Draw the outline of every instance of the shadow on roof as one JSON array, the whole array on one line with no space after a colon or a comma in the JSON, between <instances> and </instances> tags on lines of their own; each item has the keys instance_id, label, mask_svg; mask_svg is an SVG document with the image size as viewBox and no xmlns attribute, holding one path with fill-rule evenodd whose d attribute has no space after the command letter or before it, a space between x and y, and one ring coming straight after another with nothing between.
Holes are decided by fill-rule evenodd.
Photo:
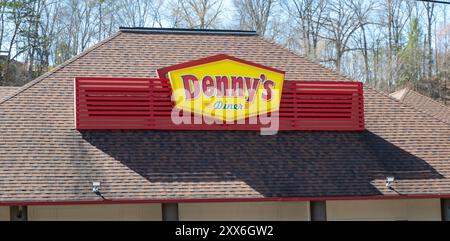
<instances>
[{"instance_id":1,"label":"shadow on roof","mask_svg":"<svg viewBox=\"0 0 450 241\"><path fill-rule=\"evenodd\" d=\"M375 180L383 180L392 174L398 180L442 179L444 177L425 161L410 154L370 132L282 132L275 136L260 136L258 132L202 132L180 131L147 131L145 132L82 132L83 138L99 149L122 163L151 182L166 183L217 183L242 181L250 188L266 197L366 196L383 194L371 182Z\"/></svg>"}]
</instances>

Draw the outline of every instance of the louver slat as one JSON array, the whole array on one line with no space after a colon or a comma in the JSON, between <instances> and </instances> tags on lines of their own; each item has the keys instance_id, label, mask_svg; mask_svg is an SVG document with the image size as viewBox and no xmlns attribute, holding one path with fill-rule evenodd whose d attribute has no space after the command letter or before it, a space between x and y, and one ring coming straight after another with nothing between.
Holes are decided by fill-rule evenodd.
<instances>
[{"instance_id":1,"label":"louver slat","mask_svg":"<svg viewBox=\"0 0 450 241\"><path fill-rule=\"evenodd\" d=\"M76 128L80 130L259 130L267 125L259 122L259 117L255 124L248 119L244 123L210 124L211 121L202 120L200 124L188 124L176 125L170 120L173 107L170 84L168 79L141 78L111 78L93 77L83 78L75 78L75 108ZM312 131L364 131L364 110L363 87L361 82L292 81L285 80L279 113L267 114L271 116L279 115L279 131L305 130Z\"/></svg>"}]
</instances>

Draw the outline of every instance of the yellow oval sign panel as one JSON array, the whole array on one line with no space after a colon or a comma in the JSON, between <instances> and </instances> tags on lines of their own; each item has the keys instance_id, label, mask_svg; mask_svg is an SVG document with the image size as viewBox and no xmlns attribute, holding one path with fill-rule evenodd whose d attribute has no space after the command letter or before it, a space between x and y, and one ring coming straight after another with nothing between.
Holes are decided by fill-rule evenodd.
<instances>
[{"instance_id":1,"label":"yellow oval sign panel","mask_svg":"<svg viewBox=\"0 0 450 241\"><path fill-rule=\"evenodd\" d=\"M173 93L173 100L177 108L212 118L230 122L279 110L280 106L281 95L285 74L284 72L226 55L218 55L207 58L177 65L158 70L160 77L169 77Z\"/></svg>"}]
</instances>

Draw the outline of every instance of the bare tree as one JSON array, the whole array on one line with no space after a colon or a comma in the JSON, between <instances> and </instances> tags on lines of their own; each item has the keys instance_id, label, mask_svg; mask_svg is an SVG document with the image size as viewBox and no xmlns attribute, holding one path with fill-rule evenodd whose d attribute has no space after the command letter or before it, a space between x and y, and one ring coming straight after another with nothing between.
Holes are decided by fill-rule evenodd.
<instances>
[{"instance_id":1,"label":"bare tree","mask_svg":"<svg viewBox=\"0 0 450 241\"><path fill-rule=\"evenodd\" d=\"M285 10L289 15L289 16L295 24L296 28L299 29L302 46L306 55L314 59L317 59L319 55L318 50L318 44L320 40L320 34L322 30L323 30L328 1L324 0L283 0L282 5Z\"/></svg>"},{"instance_id":2,"label":"bare tree","mask_svg":"<svg viewBox=\"0 0 450 241\"><path fill-rule=\"evenodd\" d=\"M360 39L356 41L361 44L359 47L363 57L364 61L364 78L366 81L370 81L370 71L369 56L368 41L367 34L366 30L369 24L373 24L369 18L369 13L374 10L374 1L369 0L367 1L351 1L350 4L351 9L355 12L357 20L360 25Z\"/></svg>"},{"instance_id":3,"label":"bare tree","mask_svg":"<svg viewBox=\"0 0 450 241\"><path fill-rule=\"evenodd\" d=\"M247 30L255 30L258 34L263 35L266 33L273 9L274 5L277 2L274 0L234 0L233 2L235 7L237 11L237 17L239 21L240 29Z\"/></svg>"},{"instance_id":4,"label":"bare tree","mask_svg":"<svg viewBox=\"0 0 450 241\"><path fill-rule=\"evenodd\" d=\"M27 76L30 80L34 78L34 69L36 58L37 52L44 37L40 33L40 27L43 11L45 4L45 0L38 0L34 1L27 2L24 6L28 14L26 14L23 29L20 33L20 36L25 40L24 48L27 54L26 57L28 64L28 71Z\"/></svg>"},{"instance_id":5,"label":"bare tree","mask_svg":"<svg viewBox=\"0 0 450 241\"><path fill-rule=\"evenodd\" d=\"M15 74L12 72L11 63L20 55L28 50L28 47L19 47L19 39L21 32L22 25L27 17L31 14L29 7L26 2L21 1L17 0L12 0L1 3L4 7L3 11L6 16L5 18L8 22L11 29L8 34L9 40L7 43L6 58L4 62L1 67L1 77L2 85L9 82L14 82L16 78Z\"/></svg>"},{"instance_id":6,"label":"bare tree","mask_svg":"<svg viewBox=\"0 0 450 241\"><path fill-rule=\"evenodd\" d=\"M163 1L161 0L123 0L117 3L117 7L119 10L119 14L121 24L131 27L138 27L153 26L157 25L162 26L160 12Z\"/></svg>"},{"instance_id":7,"label":"bare tree","mask_svg":"<svg viewBox=\"0 0 450 241\"><path fill-rule=\"evenodd\" d=\"M184 27L200 29L206 29L216 27L218 24L220 16L223 12L223 0L177 0L172 2L172 14L176 16L174 22L175 27Z\"/></svg>"},{"instance_id":8,"label":"bare tree","mask_svg":"<svg viewBox=\"0 0 450 241\"><path fill-rule=\"evenodd\" d=\"M61 1L54 0L52 1L46 1L42 11L42 15L41 20L39 24L39 30L41 37L39 46L37 50L38 54L38 59L39 65L37 69L37 76L47 71L50 65L50 56L57 36L62 32L63 28L59 21L61 20L60 12L62 4Z\"/></svg>"},{"instance_id":9,"label":"bare tree","mask_svg":"<svg viewBox=\"0 0 450 241\"><path fill-rule=\"evenodd\" d=\"M358 11L360 11L359 15L354 11L352 10L352 6L356 5L355 0L341 1L343 0L332 0L328 5L328 10L327 15L325 18L324 25L325 31L322 37L330 41L333 46L334 57L328 60L334 62L337 71L341 71L341 62L344 54L355 49L356 48L351 48L349 44L352 37L354 37L356 31L369 23L366 21L359 21L362 20L367 19L367 16L370 12L370 7L364 6Z\"/></svg>"},{"instance_id":10,"label":"bare tree","mask_svg":"<svg viewBox=\"0 0 450 241\"><path fill-rule=\"evenodd\" d=\"M92 0L81 1L75 0L70 0L69 7L69 13L71 16L69 24L69 31L68 36L72 37L71 43L72 55L75 55L83 51L91 44L96 32L95 19L95 2Z\"/></svg>"},{"instance_id":11,"label":"bare tree","mask_svg":"<svg viewBox=\"0 0 450 241\"><path fill-rule=\"evenodd\" d=\"M412 1L392 0L385 0L382 10L383 14L382 13L381 19L386 19L380 23L385 25L387 29L388 47L387 64L385 70L385 77L390 87L395 86L397 79L398 81L399 76L398 72L400 63L398 61L398 54L401 49L401 39L404 33L409 20L411 19L411 13L416 6Z\"/></svg>"},{"instance_id":12,"label":"bare tree","mask_svg":"<svg viewBox=\"0 0 450 241\"><path fill-rule=\"evenodd\" d=\"M6 19L7 0L6 0L0 3L0 51L4 50L3 49L3 40L5 35ZM1 55L1 51L0 53Z\"/></svg>"},{"instance_id":13,"label":"bare tree","mask_svg":"<svg viewBox=\"0 0 450 241\"><path fill-rule=\"evenodd\" d=\"M427 70L428 75L428 79L431 79L432 76L433 62L432 35L432 29L433 23L435 20L434 11L435 7L435 3L425 2L423 4L426 11L427 21L426 25L427 33L427 48L428 72Z\"/></svg>"},{"instance_id":14,"label":"bare tree","mask_svg":"<svg viewBox=\"0 0 450 241\"><path fill-rule=\"evenodd\" d=\"M442 27L438 29L437 37L436 38L439 43L436 48L438 51L436 55L436 59L439 60L439 71L438 76L440 77L441 81L440 99L444 101L445 104L450 104L450 24L447 19L448 15L448 6L445 5L441 7L443 18L442 23Z\"/></svg>"}]
</instances>

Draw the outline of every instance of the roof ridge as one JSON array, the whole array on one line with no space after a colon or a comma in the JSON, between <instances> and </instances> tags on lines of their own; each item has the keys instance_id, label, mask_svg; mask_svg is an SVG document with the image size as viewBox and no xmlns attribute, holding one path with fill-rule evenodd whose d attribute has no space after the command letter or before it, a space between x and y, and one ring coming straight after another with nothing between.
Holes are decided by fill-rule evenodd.
<instances>
[{"instance_id":1,"label":"roof ridge","mask_svg":"<svg viewBox=\"0 0 450 241\"><path fill-rule=\"evenodd\" d=\"M206 34L227 35L233 35L252 36L256 36L258 35L256 31L240 30L215 29L200 29L178 28L161 28L139 27L119 27L119 32L138 33L148 33L146 34L154 33L177 34L203 34L208 35Z\"/></svg>"},{"instance_id":2,"label":"roof ridge","mask_svg":"<svg viewBox=\"0 0 450 241\"><path fill-rule=\"evenodd\" d=\"M409 87L404 87L406 88L403 88L394 92L389 94L389 96L393 96L397 94L398 93L402 93L403 91L403 93L399 99L397 100L403 100L406 94L407 93L411 90L410 89Z\"/></svg>"},{"instance_id":3,"label":"roof ridge","mask_svg":"<svg viewBox=\"0 0 450 241\"><path fill-rule=\"evenodd\" d=\"M103 40L89 48L79 54L74 56L61 64L52 69L53 70L48 71L40 76L19 88L20 89L3 99L0 100L0 106L4 103L12 99L21 93L37 84L56 73L75 61L86 55L94 50L98 48L115 38L121 34L120 30L119 32L118 32Z\"/></svg>"},{"instance_id":4,"label":"roof ridge","mask_svg":"<svg viewBox=\"0 0 450 241\"><path fill-rule=\"evenodd\" d=\"M449 124L438 118L432 115L431 114L420 109L410 105L402 101L391 96L389 95L391 94L386 93L366 84L364 84L365 87L370 88L370 89L395 101L403 106L414 110L415 111L419 112L428 116L446 125L450 125Z\"/></svg>"},{"instance_id":5,"label":"roof ridge","mask_svg":"<svg viewBox=\"0 0 450 241\"><path fill-rule=\"evenodd\" d=\"M406 87L405 91L400 100L403 101L404 101L404 100L408 94L412 91L412 89L408 87Z\"/></svg>"},{"instance_id":6,"label":"roof ridge","mask_svg":"<svg viewBox=\"0 0 450 241\"><path fill-rule=\"evenodd\" d=\"M408 93L412 91L413 92L421 96L426 98L427 99L441 106L450 110L450 107L441 102L438 101L430 97L420 93L420 92L413 90L409 89Z\"/></svg>"}]
</instances>

